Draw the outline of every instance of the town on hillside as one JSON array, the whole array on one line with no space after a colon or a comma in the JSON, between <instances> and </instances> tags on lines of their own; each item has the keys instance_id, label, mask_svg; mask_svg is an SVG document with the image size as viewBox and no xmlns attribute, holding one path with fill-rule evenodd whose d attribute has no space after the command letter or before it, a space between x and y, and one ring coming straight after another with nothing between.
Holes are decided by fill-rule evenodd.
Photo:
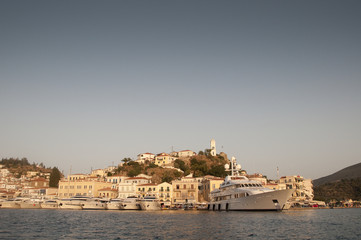
<instances>
[{"instance_id":1,"label":"town on hillside","mask_svg":"<svg viewBox=\"0 0 361 240\"><path fill-rule=\"evenodd\" d=\"M1 162L0 169L0 196L3 200L21 196L25 197L51 199L63 199L77 196L110 199L125 199L132 196L143 198L147 196L156 196L165 208L177 205L206 203L210 201L210 193L214 190L219 188L227 174L224 165L230 162L225 152L217 153L215 140L211 139L210 148L197 153L191 150L184 150L176 152L154 154L149 152L138 154L136 161L125 157L117 167L113 166L102 169L96 169L88 173L69 174L65 177L55 168L51 169L37 168L29 168L29 172L20 167L18 169L21 173L14 171L15 168L5 164L5 159ZM250 179L261 183L264 187L275 190L290 189L295 189L289 202L293 206L309 206L321 203L314 200L312 179L305 179L301 176L284 176L279 179L271 180L259 173L249 174L243 169L240 174ZM31 165L25 162L26 166Z\"/></svg>"}]
</instances>

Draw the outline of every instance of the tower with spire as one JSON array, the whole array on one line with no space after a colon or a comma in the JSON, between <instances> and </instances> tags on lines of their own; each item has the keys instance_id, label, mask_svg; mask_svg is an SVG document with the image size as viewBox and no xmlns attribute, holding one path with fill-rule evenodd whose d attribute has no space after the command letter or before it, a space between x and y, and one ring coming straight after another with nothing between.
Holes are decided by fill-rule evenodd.
<instances>
[{"instance_id":1,"label":"tower with spire","mask_svg":"<svg viewBox=\"0 0 361 240\"><path fill-rule=\"evenodd\" d=\"M214 139L212 139L210 143L210 145L211 153L210 151L211 156L216 156L216 143Z\"/></svg>"}]
</instances>

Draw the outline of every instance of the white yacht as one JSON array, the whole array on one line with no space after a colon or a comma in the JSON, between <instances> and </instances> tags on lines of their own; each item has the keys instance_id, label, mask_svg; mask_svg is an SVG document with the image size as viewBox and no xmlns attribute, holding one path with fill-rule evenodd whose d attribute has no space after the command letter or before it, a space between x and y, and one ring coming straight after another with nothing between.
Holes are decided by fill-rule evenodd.
<instances>
[{"instance_id":1,"label":"white yacht","mask_svg":"<svg viewBox=\"0 0 361 240\"><path fill-rule=\"evenodd\" d=\"M129 196L126 199L125 198L121 204L121 205L120 209L123 210L140 210L140 206L138 198L135 196Z\"/></svg>"},{"instance_id":2,"label":"white yacht","mask_svg":"<svg viewBox=\"0 0 361 240\"><path fill-rule=\"evenodd\" d=\"M1 208L20 208L20 203L24 200L21 198L17 198L13 199L9 199L2 202L1 205L2 205Z\"/></svg>"},{"instance_id":3,"label":"white yacht","mask_svg":"<svg viewBox=\"0 0 361 240\"><path fill-rule=\"evenodd\" d=\"M24 199L24 200L20 202L20 208L28 209L29 208L41 208L41 207L42 200L41 199L29 198L28 199Z\"/></svg>"},{"instance_id":4,"label":"white yacht","mask_svg":"<svg viewBox=\"0 0 361 240\"><path fill-rule=\"evenodd\" d=\"M228 211L235 210L258 211L256 210L273 211L279 211L283 209L287 201L295 190L290 189L280 190L272 190L264 187L260 182L251 180L244 176L239 176L239 170L241 170L241 165L236 164L236 160L233 156L231 162L231 168L227 163L225 167L227 171L231 171L231 176L227 176L219 188L211 192L211 201L208 206L208 210L216 210L220 211L223 210Z\"/></svg>"},{"instance_id":5,"label":"white yacht","mask_svg":"<svg viewBox=\"0 0 361 240\"><path fill-rule=\"evenodd\" d=\"M155 196L145 196L144 198L140 200L140 206L141 210L161 210L161 205L158 198Z\"/></svg>"},{"instance_id":6,"label":"white yacht","mask_svg":"<svg viewBox=\"0 0 361 240\"><path fill-rule=\"evenodd\" d=\"M45 201L41 203L41 208L46 209L57 209L58 207L58 202L55 200L45 200Z\"/></svg>"},{"instance_id":7,"label":"white yacht","mask_svg":"<svg viewBox=\"0 0 361 240\"><path fill-rule=\"evenodd\" d=\"M83 210L82 209L82 205L90 198L88 197L76 196L71 198L65 199L61 199L57 202L59 202L59 208L62 209Z\"/></svg>"},{"instance_id":8,"label":"white yacht","mask_svg":"<svg viewBox=\"0 0 361 240\"><path fill-rule=\"evenodd\" d=\"M107 205L107 201L97 198L91 198L89 199L88 199L82 203L82 209L85 210L105 210Z\"/></svg>"},{"instance_id":9,"label":"white yacht","mask_svg":"<svg viewBox=\"0 0 361 240\"><path fill-rule=\"evenodd\" d=\"M123 199L115 198L113 199L111 199L107 204L107 209L110 210L119 210L121 209L121 205L123 201Z\"/></svg>"}]
</instances>

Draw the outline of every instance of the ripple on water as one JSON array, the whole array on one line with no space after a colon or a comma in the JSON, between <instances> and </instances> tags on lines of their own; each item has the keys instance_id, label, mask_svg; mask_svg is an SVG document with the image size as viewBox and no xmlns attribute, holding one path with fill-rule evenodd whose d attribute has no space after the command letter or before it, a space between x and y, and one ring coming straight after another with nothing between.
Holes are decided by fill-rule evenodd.
<instances>
[{"instance_id":1,"label":"ripple on water","mask_svg":"<svg viewBox=\"0 0 361 240\"><path fill-rule=\"evenodd\" d=\"M196 211L163 211L155 212L133 211L75 211L53 210L21 209L0 209L0 239L188 239L271 239L360 239L361 233L359 226L361 218L361 209L314 210L298 211L288 211L280 213L270 212L218 212Z\"/></svg>"}]
</instances>

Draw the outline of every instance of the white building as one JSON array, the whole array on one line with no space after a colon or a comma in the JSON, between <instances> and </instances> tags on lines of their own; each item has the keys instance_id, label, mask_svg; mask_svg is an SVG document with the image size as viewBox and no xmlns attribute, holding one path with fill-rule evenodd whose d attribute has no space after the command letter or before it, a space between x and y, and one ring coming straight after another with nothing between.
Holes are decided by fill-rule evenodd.
<instances>
[{"instance_id":1,"label":"white building","mask_svg":"<svg viewBox=\"0 0 361 240\"><path fill-rule=\"evenodd\" d=\"M151 182L151 180L147 178L143 177L132 177L128 178L125 178L124 181L118 184L118 198L126 198L129 196L135 196L137 193L137 185L143 184L147 184Z\"/></svg>"},{"instance_id":2,"label":"white building","mask_svg":"<svg viewBox=\"0 0 361 240\"><path fill-rule=\"evenodd\" d=\"M177 156L181 158L182 157L188 157L195 156L196 154L196 153L190 150L182 150L184 151L179 151L177 154Z\"/></svg>"},{"instance_id":3,"label":"white building","mask_svg":"<svg viewBox=\"0 0 361 240\"><path fill-rule=\"evenodd\" d=\"M149 153L145 153L139 154L138 153L137 158L136 162L141 163L143 163L148 160L149 161L151 162L154 161L155 157L155 154L150 153L148 152Z\"/></svg>"}]
</instances>

